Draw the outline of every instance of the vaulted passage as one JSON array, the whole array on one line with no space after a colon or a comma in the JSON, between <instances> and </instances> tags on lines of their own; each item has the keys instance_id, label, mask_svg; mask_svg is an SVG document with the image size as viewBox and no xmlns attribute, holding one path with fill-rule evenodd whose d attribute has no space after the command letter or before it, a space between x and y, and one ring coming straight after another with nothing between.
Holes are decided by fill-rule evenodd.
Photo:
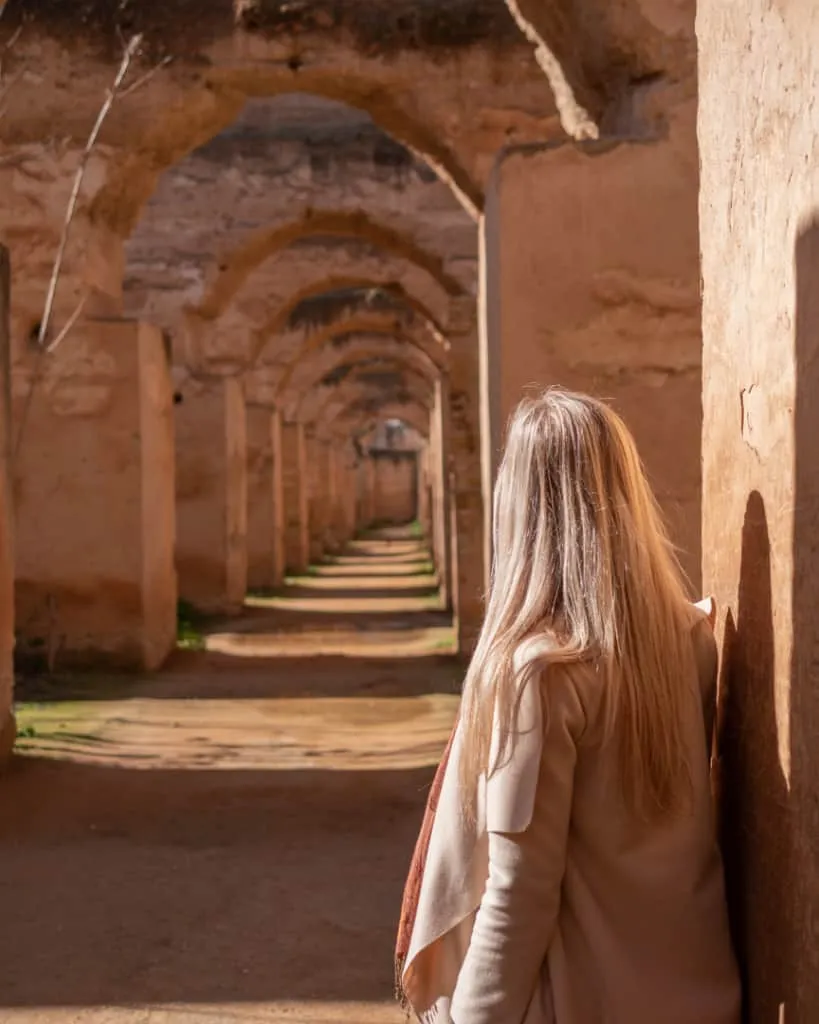
<instances>
[{"instance_id":1,"label":"vaulted passage","mask_svg":"<svg viewBox=\"0 0 819 1024\"><path fill-rule=\"evenodd\" d=\"M167 0L162 4L0 2L0 706L0 1020L41 1024L203 1024L208 1021L394 1022L390 949L399 893L427 784L456 711L460 682L480 629L492 558L491 493L508 415L525 392L557 383L609 400L631 427L695 596L716 592L723 649L721 764L733 921L753 1023L813 1024L819 1018L816 841L816 482L811 383L816 357L816 190L819 21L812 5L751 3L735 16L714 0L298 0Z\"/></svg>"}]
</instances>

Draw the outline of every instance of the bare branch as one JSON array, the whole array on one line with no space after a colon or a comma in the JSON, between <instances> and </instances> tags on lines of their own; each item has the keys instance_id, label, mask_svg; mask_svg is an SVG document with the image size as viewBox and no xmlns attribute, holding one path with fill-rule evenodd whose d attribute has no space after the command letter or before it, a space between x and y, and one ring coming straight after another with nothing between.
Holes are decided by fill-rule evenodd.
<instances>
[{"instance_id":1,"label":"bare branch","mask_svg":"<svg viewBox=\"0 0 819 1024\"><path fill-rule=\"evenodd\" d=\"M51 342L45 349L46 354L52 354L61 343L71 330L81 315L89 298L89 294L87 291L81 298L73 312L53 342Z\"/></svg>"},{"instance_id":2,"label":"bare branch","mask_svg":"<svg viewBox=\"0 0 819 1024\"><path fill-rule=\"evenodd\" d=\"M39 347L44 347L51 317L61 270L73 219L88 162L105 120L121 88L133 58L141 43L143 37L139 34L131 38L125 49L120 66L112 87L107 93L82 154L66 210L60 241L48 289L38 340Z\"/></svg>"},{"instance_id":3,"label":"bare branch","mask_svg":"<svg viewBox=\"0 0 819 1024\"><path fill-rule=\"evenodd\" d=\"M146 72L120 93L120 98L125 98L147 83L160 70L172 62L173 56L168 55L158 64Z\"/></svg>"}]
</instances>

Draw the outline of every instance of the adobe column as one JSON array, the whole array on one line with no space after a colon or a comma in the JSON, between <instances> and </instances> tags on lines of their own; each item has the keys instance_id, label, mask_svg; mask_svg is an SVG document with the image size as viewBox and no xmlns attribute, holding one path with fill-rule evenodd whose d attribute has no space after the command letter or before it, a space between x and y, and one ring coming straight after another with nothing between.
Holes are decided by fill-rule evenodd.
<instances>
[{"instance_id":1,"label":"adobe column","mask_svg":"<svg viewBox=\"0 0 819 1024\"><path fill-rule=\"evenodd\" d=\"M17 569L15 595L19 656L25 661L59 667L91 665L141 669L157 668L174 647L176 638L176 608L173 405L168 353L160 331L154 326L123 319L89 317L78 322L52 355L21 354L14 373L14 487L16 506L15 555Z\"/></svg>"},{"instance_id":2,"label":"adobe column","mask_svg":"<svg viewBox=\"0 0 819 1024\"><path fill-rule=\"evenodd\" d=\"M363 469L362 515L361 529L370 529L373 525L375 517L377 480L374 460L369 455L364 458Z\"/></svg>"},{"instance_id":3,"label":"adobe column","mask_svg":"<svg viewBox=\"0 0 819 1024\"><path fill-rule=\"evenodd\" d=\"M306 437L304 425L297 422L284 422L282 426L282 464L285 519L285 565L288 572L294 574L304 573L308 569L310 558L309 503Z\"/></svg>"},{"instance_id":4,"label":"adobe column","mask_svg":"<svg viewBox=\"0 0 819 1024\"><path fill-rule=\"evenodd\" d=\"M16 734L13 706L14 675L12 662L14 642L13 538L13 522L10 468L10 339L9 324L10 302L10 263L7 249L0 245L0 647L0 768L5 763L14 745Z\"/></svg>"},{"instance_id":5,"label":"adobe column","mask_svg":"<svg viewBox=\"0 0 819 1024\"><path fill-rule=\"evenodd\" d=\"M700 219L703 285L703 572L706 591L716 596L723 649L720 736L723 844L736 942L744 968L748 1020L753 1024L819 1020L819 799L819 401L819 106L819 5L809 2L772 5L764 0L750 0L738 7L715 0L699 0L697 23L699 58Z\"/></svg>"},{"instance_id":6,"label":"adobe column","mask_svg":"<svg viewBox=\"0 0 819 1024\"><path fill-rule=\"evenodd\" d=\"M309 523L310 545L310 562L315 565L322 560L325 549L328 515L327 492L327 449L323 441L314 435L307 438L307 444L309 491Z\"/></svg>"},{"instance_id":7,"label":"adobe column","mask_svg":"<svg viewBox=\"0 0 819 1024\"><path fill-rule=\"evenodd\" d=\"M480 448L480 353L476 303L473 299L452 300L447 334L451 345L449 411L453 514L451 520L452 544L457 557L453 558L453 596L457 593L456 605L459 633L459 651L469 654L473 650L481 627L484 612L483 599L488 571L485 561L485 521L491 518L491 503L486 506L483 499Z\"/></svg>"},{"instance_id":8,"label":"adobe column","mask_svg":"<svg viewBox=\"0 0 819 1024\"><path fill-rule=\"evenodd\" d=\"M452 609L453 548L451 544L451 481L449 467L449 394L448 383L438 378L435 382L433 417L435 436L435 469L437 486L435 502L436 534L436 555L442 603L445 608Z\"/></svg>"},{"instance_id":9,"label":"adobe column","mask_svg":"<svg viewBox=\"0 0 819 1024\"><path fill-rule=\"evenodd\" d=\"M238 613L243 607L247 589L247 502L247 419L242 383L237 377L206 383L187 381L176 407L177 499L177 533L176 556L180 597L207 613Z\"/></svg>"},{"instance_id":10,"label":"adobe column","mask_svg":"<svg viewBox=\"0 0 819 1024\"><path fill-rule=\"evenodd\" d=\"M269 408L256 405L247 405L247 531L248 587L256 589L269 589L276 585L276 546L274 465L276 460L274 445L274 418Z\"/></svg>"},{"instance_id":11,"label":"adobe column","mask_svg":"<svg viewBox=\"0 0 819 1024\"><path fill-rule=\"evenodd\" d=\"M273 465L273 539L274 570L273 585L277 587L281 586L284 579L286 563L285 547L286 535L286 523L283 460L283 424L281 411L275 408L272 413L271 421Z\"/></svg>"},{"instance_id":12,"label":"adobe column","mask_svg":"<svg viewBox=\"0 0 819 1024\"><path fill-rule=\"evenodd\" d=\"M339 464L340 452L333 440L325 442L327 465L327 496L328 514L327 528L325 534L325 550L331 553L337 553L343 542L342 538L344 531L343 515L340 505L340 489L342 485L342 471Z\"/></svg>"}]
</instances>

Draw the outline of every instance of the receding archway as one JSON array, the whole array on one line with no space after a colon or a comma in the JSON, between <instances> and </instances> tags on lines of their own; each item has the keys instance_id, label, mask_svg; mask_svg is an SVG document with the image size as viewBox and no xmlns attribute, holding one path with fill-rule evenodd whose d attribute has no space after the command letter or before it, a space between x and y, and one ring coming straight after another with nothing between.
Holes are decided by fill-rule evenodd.
<instances>
[{"instance_id":1,"label":"receding archway","mask_svg":"<svg viewBox=\"0 0 819 1024\"><path fill-rule=\"evenodd\" d=\"M356 239L372 245L393 256L409 261L430 275L449 296L458 298L464 294L464 288L445 268L443 259L437 254L424 249L408 233L373 219L362 211L306 209L299 218L286 224L255 232L241 246L221 259L218 274L205 296L192 312L205 319L215 319L224 311L247 277L262 263L276 253L303 239L327 237Z\"/></svg>"},{"instance_id":2,"label":"receding archway","mask_svg":"<svg viewBox=\"0 0 819 1024\"><path fill-rule=\"evenodd\" d=\"M445 371L447 367L447 350L441 342L433 338L432 333L424 324L417 323L411 318L375 314L354 316L331 323L325 328L307 336L297 353L287 361L278 386L279 394L286 391L301 361L328 344L343 345L349 338L359 336L378 337L405 342L423 352L439 370Z\"/></svg>"},{"instance_id":3,"label":"receding archway","mask_svg":"<svg viewBox=\"0 0 819 1024\"><path fill-rule=\"evenodd\" d=\"M475 221L483 208L483 193L459 159L439 137L425 126L434 119L415 116L375 74L369 77L300 68L298 73L268 66L253 65L215 71L206 76L207 88L198 85L155 122L112 164L105 184L96 195L89 210L91 223L124 238L131 233L162 172L229 126L239 115L248 97L274 97L294 92L307 93L342 102L367 112L380 127L423 158L449 186Z\"/></svg>"},{"instance_id":4,"label":"receding archway","mask_svg":"<svg viewBox=\"0 0 819 1024\"><path fill-rule=\"evenodd\" d=\"M287 417L308 422L314 418L310 410L322 393L329 393L368 360L388 361L415 370L432 384L441 371L427 354L412 344L387 337L358 341L355 336L350 336L349 343L341 345L326 344L310 362L301 364L301 372L294 374L287 387L280 390L278 400Z\"/></svg>"}]
</instances>

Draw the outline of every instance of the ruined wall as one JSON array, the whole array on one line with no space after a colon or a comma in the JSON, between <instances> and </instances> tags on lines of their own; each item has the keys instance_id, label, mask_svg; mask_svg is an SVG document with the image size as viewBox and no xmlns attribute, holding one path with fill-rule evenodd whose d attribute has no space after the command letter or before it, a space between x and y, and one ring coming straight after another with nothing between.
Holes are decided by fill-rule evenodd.
<instances>
[{"instance_id":1,"label":"ruined wall","mask_svg":"<svg viewBox=\"0 0 819 1024\"><path fill-rule=\"evenodd\" d=\"M809 0L783 4L752 0L738 8L715 0L700 0L697 26L700 74L699 136L702 173L700 208L703 283L704 381L704 586L716 595L724 639L720 744L726 865L737 943L745 968L750 1024L811 1024L819 1018L819 807L816 796L819 773L819 405L819 50L819 8Z\"/></svg>"},{"instance_id":2,"label":"ruined wall","mask_svg":"<svg viewBox=\"0 0 819 1024\"><path fill-rule=\"evenodd\" d=\"M414 452L384 452L376 450L369 453L374 465L373 484L374 489L373 502L373 517L376 523L395 525L410 523L416 519L418 514L418 474L417 457Z\"/></svg>"},{"instance_id":3,"label":"ruined wall","mask_svg":"<svg viewBox=\"0 0 819 1024\"><path fill-rule=\"evenodd\" d=\"M489 440L495 462L502 445L502 428L523 392L555 384L588 392L611 402L631 428L695 589L700 579L700 490L701 356L697 216L697 174L694 105L678 112L674 133L666 141L578 143L511 151L500 157L489 192L484 230L484 341L488 362L483 370L494 435Z\"/></svg>"},{"instance_id":4,"label":"ruined wall","mask_svg":"<svg viewBox=\"0 0 819 1024\"><path fill-rule=\"evenodd\" d=\"M15 533L17 635L19 656L60 664L105 660L128 667L154 667L168 654L176 635L175 581L171 556L174 529L171 397L168 360L160 332L153 326L118 320L84 320L43 368L35 358L18 362L13 381L15 440L14 485L17 525Z\"/></svg>"}]
</instances>

